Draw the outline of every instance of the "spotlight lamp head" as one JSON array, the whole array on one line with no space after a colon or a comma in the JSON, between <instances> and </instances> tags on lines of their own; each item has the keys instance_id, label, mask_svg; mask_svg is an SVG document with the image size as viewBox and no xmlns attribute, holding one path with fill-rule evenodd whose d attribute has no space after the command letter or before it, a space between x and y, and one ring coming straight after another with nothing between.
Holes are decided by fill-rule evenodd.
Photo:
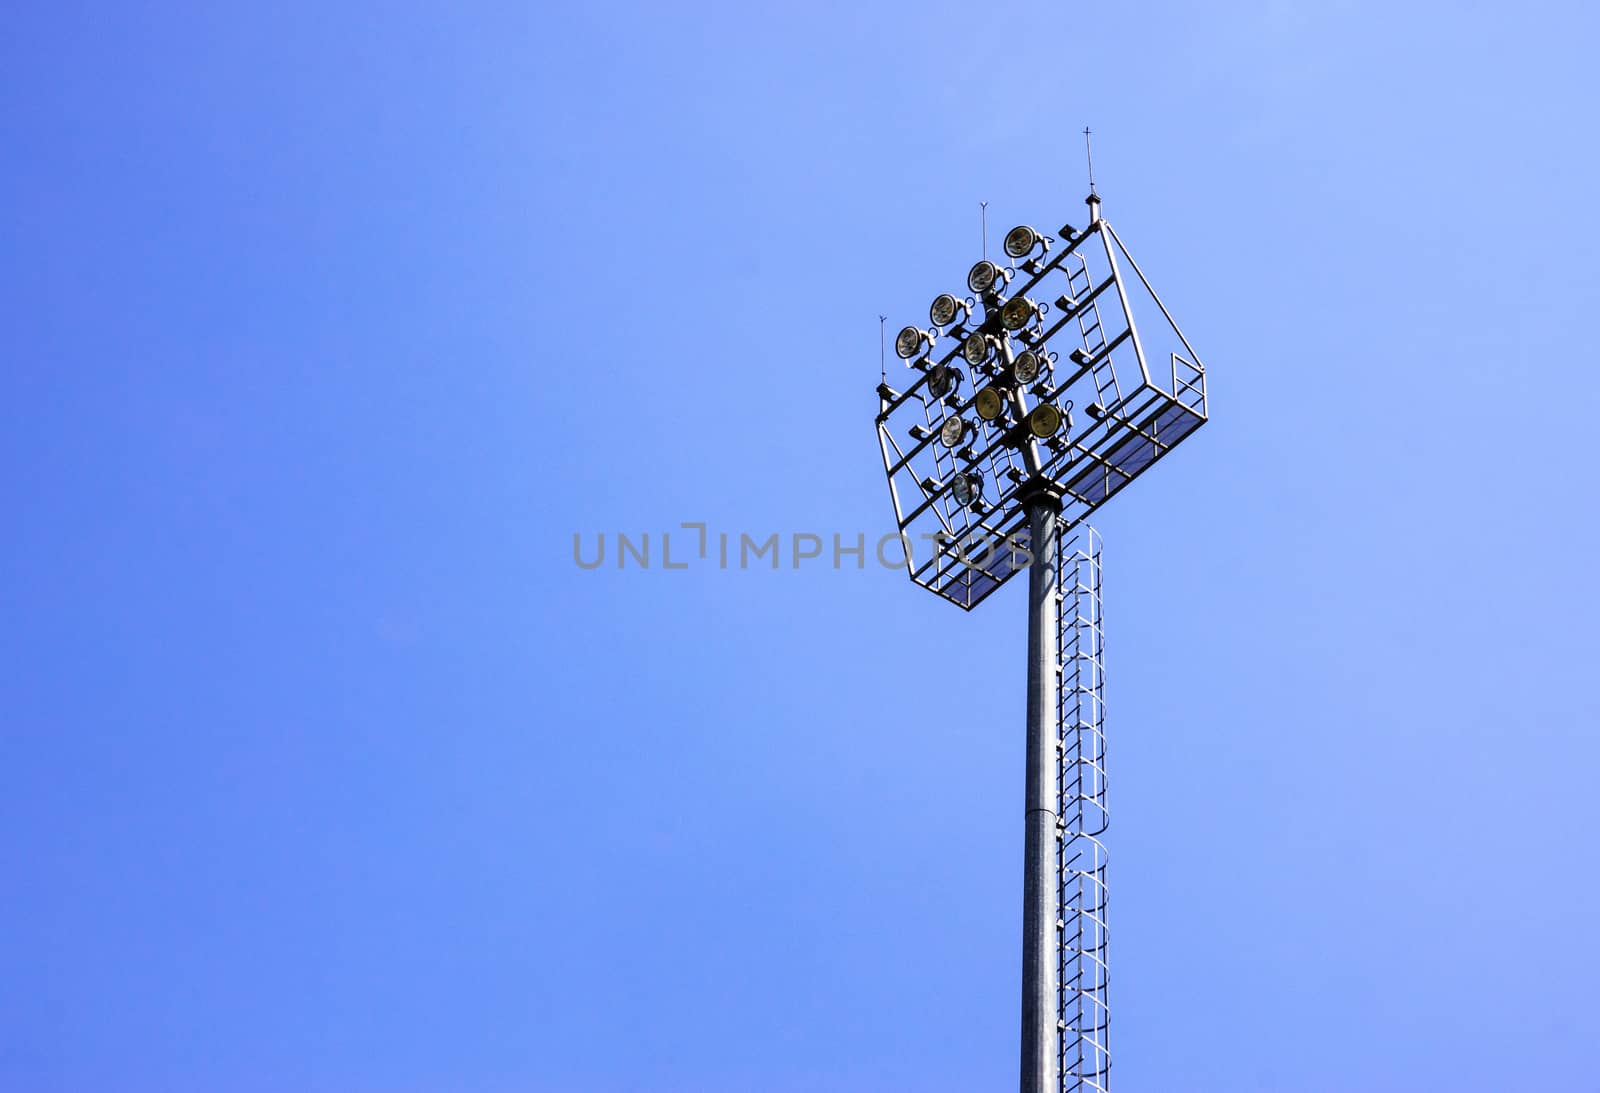
<instances>
[{"instance_id":1,"label":"spotlight lamp head","mask_svg":"<svg viewBox=\"0 0 1600 1093\"><path fill-rule=\"evenodd\" d=\"M983 489L983 477L970 472L963 472L956 475L951 484L952 494L957 503L963 507L969 507L980 500Z\"/></svg>"},{"instance_id":2,"label":"spotlight lamp head","mask_svg":"<svg viewBox=\"0 0 1600 1093\"><path fill-rule=\"evenodd\" d=\"M1005 281L1005 275L995 263L985 259L980 261L970 268L967 280L968 287L972 292L982 294L995 291L997 283L1003 285Z\"/></svg>"},{"instance_id":3,"label":"spotlight lamp head","mask_svg":"<svg viewBox=\"0 0 1600 1093\"><path fill-rule=\"evenodd\" d=\"M1041 244L1042 238L1036 230L1027 225L1019 225L1008 232L1004 241L1004 249L1007 255L1014 259L1022 259L1027 257Z\"/></svg>"},{"instance_id":4,"label":"spotlight lamp head","mask_svg":"<svg viewBox=\"0 0 1600 1093\"><path fill-rule=\"evenodd\" d=\"M943 364L939 364L932 367L928 373L928 385L929 391L935 398L943 398L956 390L963 376L956 368Z\"/></svg>"},{"instance_id":5,"label":"spotlight lamp head","mask_svg":"<svg viewBox=\"0 0 1600 1093\"><path fill-rule=\"evenodd\" d=\"M1064 423L1063 413L1050 403L1039 403L1027 417L1028 428L1032 435L1040 439L1046 439L1060 432Z\"/></svg>"},{"instance_id":6,"label":"spotlight lamp head","mask_svg":"<svg viewBox=\"0 0 1600 1093\"><path fill-rule=\"evenodd\" d=\"M977 393L974 399L973 406L978 417L987 423L995 421L1002 415L1004 407L1004 400L1000 392L995 387L985 387Z\"/></svg>"},{"instance_id":7,"label":"spotlight lamp head","mask_svg":"<svg viewBox=\"0 0 1600 1093\"><path fill-rule=\"evenodd\" d=\"M939 435L940 443L949 448L955 448L961 445L967 434L970 427L966 420L958 416L947 418L941 427Z\"/></svg>"},{"instance_id":8,"label":"spotlight lamp head","mask_svg":"<svg viewBox=\"0 0 1600 1093\"><path fill-rule=\"evenodd\" d=\"M967 337L962 345L962 355L969 364L976 367L982 364L988 359L991 349L987 339L983 334L975 332Z\"/></svg>"},{"instance_id":9,"label":"spotlight lamp head","mask_svg":"<svg viewBox=\"0 0 1600 1093\"><path fill-rule=\"evenodd\" d=\"M1001 309L1001 323L1008 331L1019 331L1030 323L1038 313L1038 305L1028 297L1018 296L1007 301Z\"/></svg>"},{"instance_id":10,"label":"spotlight lamp head","mask_svg":"<svg viewBox=\"0 0 1600 1093\"><path fill-rule=\"evenodd\" d=\"M967 313L966 303L947 293L937 296L930 307L930 319L935 327L948 327L964 319Z\"/></svg>"},{"instance_id":11,"label":"spotlight lamp head","mask_svg":"<svg viewBox=\"0 0 1600 1093\"><path fill-rule=\"evenodd\" d=\"M1030 384L1038 377L1041 367L1039 356L1034 352L1030 350L1018 354L1012 362L1011 370L1013 379L1018 383L1024 385Z\"/></svg>"},{"instance_id":12,"label":"spotlight lamp head","mask_svg":"<svg viewBox=\"0 0 1600 1093\"><path fill-rule=\"evenodd\" d=\"M927 333L913 326L907 326L900 331L896 338L895 349L898 356L908 360L918 354L925 344L929 344L930 340Z\"/></svg>"}]
</instances>

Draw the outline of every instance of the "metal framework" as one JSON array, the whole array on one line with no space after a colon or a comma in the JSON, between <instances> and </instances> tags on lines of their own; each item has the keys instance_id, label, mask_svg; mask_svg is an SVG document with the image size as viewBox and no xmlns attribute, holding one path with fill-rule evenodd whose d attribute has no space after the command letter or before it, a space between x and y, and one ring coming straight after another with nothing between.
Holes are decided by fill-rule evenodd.
<instances>
[{"instance_id":1,"label":"metal framework","mask_svg":"<svg viewBox=\"0 0 1600 1093\"><path fill-rule=\"evenodd\" d=\"M913 581L970 611L1018 571L1030 537L1023 500L1042 476L1061 496L1063 530L1069 529L1172 450L1207 419L1205 373L1202 363L1091 196L1087 228L1061 227L1058 246L1010 267L1005 297L995 294L982 300L983 319L930 330L929 351L909 363L916 371L903 391L881 384L877 431L898 529L906 543L906 568ZM1040 464L1035 471L1016 433L1031 404L1054 404L1063 414L1063 430L1037 443ZM1004 389L1009 401L1005 417L986 422L974 410L975 393L987 385ZM999 314L1008 298L1039 300L1035 319L1018 332L1005 329ZM963 359L964 340L978 332L996 346L990 359L974 367ZM1008 371L1023 352L1032 352L1041 368L1035 381L1010 383ZM976 475L983 486L979 505L962 505L954 494L961 475ZM955 447L943 443L940 431L956 416L971 426ZM936 394L940 367L962 375L954 391ZM1134 301L1151 305L1136 325ZM969 318L976 320L979 301L967 298Z\"/></svg>"},{"instance_id":2,"label":"metal framework","mask_svg":"<svg viewBox=\"0 0 1600 1093\"><path fill-rule=\"evenodd\" d=\"M1198 357L1101 211L1091 191L1087 228L1062 227L1056 240L1021 225L1006 235L1005 251L1015 261L1004 269L984 259L968 273L972 297L939 296L930 312L931 328L906 327L896 339L897 352L915 372L903 392L880 383L877 433L908 572L914 582L969 611L1024 568L1029 574L1020 1087L1023 1093L1109 1090L1106 852L1101 840L1107 826L1100 539L1084 519L1208 420L1205 371Z\"/></svg>"}]
</instances>

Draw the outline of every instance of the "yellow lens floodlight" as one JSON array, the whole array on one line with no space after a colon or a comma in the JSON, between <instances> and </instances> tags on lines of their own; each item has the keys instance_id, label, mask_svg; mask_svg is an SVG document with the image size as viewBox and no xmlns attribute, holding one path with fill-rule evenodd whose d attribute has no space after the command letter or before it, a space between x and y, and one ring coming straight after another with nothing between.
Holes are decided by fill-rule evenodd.
<instances>
[{"instance_id":1,"label":"yellow lens floodlight","mask_svg":"<svg viewBox=\"0 0 1600 1093\"><path fill-rule=\"evenodd\" d=\"M1053 436L1060 431L1063 419L1060 411L1054 406L1048 403L1040 403L1028 416L1028 426L1031 433L1036 437L1043 439Z\"/></svg>"},{"instance_id":2,"label":"yellow lens floodlight","mask_svg":"<svg viewBox=\"0 0 1600 1093\"><path fill-rule=\"evenodd\" d=\"M987 422L995 421L1001 416L1004 406L1004 400L999 391L992 387L986 387L978 392L974 399L974 409L979 418Z\"/></svg>"}]
</instances>

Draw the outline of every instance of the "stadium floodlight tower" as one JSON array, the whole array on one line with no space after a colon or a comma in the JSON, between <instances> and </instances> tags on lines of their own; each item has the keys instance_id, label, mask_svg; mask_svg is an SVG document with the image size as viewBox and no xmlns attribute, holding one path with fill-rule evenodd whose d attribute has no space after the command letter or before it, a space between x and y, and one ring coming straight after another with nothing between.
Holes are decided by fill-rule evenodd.
<instances>
[{"instance_id":1,"label":"stadium floodlight tower","mask_svg":"<svg viewBox=\"0 0 1600 1093\"><path fill-rule=\"evenodd\" d=\"M1108 1089L1105 850L1106 800L1099 539L1084 519L1207 420L1205 373L1199 359L1108 222L1091 187L1086 228L1062 227L1054 240L1023 224L1006 233L1004 265L984 258L969 269L965 294L942 293L932 301L928 326L908 325L895 336L894 349L912 371L904 391L880 384L877 430L908 573L915 583L969 611L1023 568L1029 573L1021 1093Z\"/></svg>"}]
</instances>

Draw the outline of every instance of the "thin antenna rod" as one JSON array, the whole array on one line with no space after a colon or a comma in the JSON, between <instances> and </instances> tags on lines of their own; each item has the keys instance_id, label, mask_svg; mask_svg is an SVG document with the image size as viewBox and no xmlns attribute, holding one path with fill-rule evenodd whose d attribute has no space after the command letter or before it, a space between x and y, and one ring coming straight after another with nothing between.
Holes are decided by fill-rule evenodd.
<instances>
[{"instance_id":1,"label":"thin antenna rod","mask_svg":"<svg viewBox=\"0 0 1600 1093\"><path fill-rule=\"evenodd\" d=\"M980 203L982 258L987 259L986 209L988 202L984 201Z\"/></svg>"},{"instance_id":2,"label":"thin antenna rod","mask_svg":"<svg viewBox=\"0 0 1600 1093\"><path fill-rule=\"evenodd\" d=\"M1085 136L1086 156L1088 164L1088 173L1091 195L1096 195L1092 156L1091 130L1088 126L1083 131Z\"/></svg>"},{"instance_id":3,"label":"thin antenna rod","mask_svg":"<svg viewBox=\"0 0 1600 1093\"><path fill-rule=\"evenodd\" d=\"M886 316L880 314L880 369L882 382L886 383Z\"/></svg>"}]
</instances>

